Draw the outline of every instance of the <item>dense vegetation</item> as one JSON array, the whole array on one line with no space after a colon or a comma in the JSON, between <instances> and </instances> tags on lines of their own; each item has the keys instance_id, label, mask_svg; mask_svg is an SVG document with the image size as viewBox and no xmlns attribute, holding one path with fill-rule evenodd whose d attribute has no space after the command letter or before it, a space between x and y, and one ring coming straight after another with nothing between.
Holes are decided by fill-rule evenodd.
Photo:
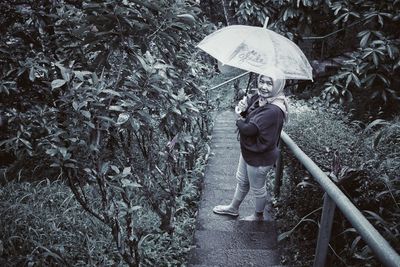
<instances>
[{"instance_id":1,"label":"dense vegetation","mask_svg":"<svg viewBox=\"0 0 400 267\"><path fill-rule=\"evenodd\" d=\"M198 195L197 187L207 153L206 143L210 124L209 102L200 86L209 74L208 67L196 57L198 51L194 46L207 32L208 24L195 22L200 9L187 1L44 1L4 1L0 4L1 16L1 127L1 148L3 164L7 164L1 178L3 183L16 178L28 181L46 179L67 181L79 204L92 216L107 227L119 256L117 263L123 261L130 266L147 265L177 264L184 259L190 244L181 244L186 236L178 234L186 228L193 229L194 200ZM37 244L20 228L2 229L3 254L9 266L22 263L61 264L59 254L64 254L58 243ZM6 224L10 218L2 217ZM25 255L22 260L16 255Z\"/></svg>"},{"instance_id":2,"label":"dense vegetation","mask_svg":"<svg viewBox=\"0 0 400 267\"><path fill-rule=\"evenodd\" d=\"M0 76L1 113L0 118L0 150L1 164L0 183L5 184L0 191L0 228L0 264L13 266L28 265L110 265L151 266L182 265L190 248L189 236L193 233L198 188L208 153L206 144L211 125L212 99L221 102L227 101L225 94L210 97L203 89L215 72L195 46L206 34L224 25L237 23L261 26L268 15L269 27L295 41L304 49L315 70L315 81L294 84L289 88L293 94L308 99L293 106L291 122L286 129L299 146L338 183L395 248L399 249L400 138L398 116L400 73L399 36L400 2L396 0L374 1L344 0L273 0L267 1L245 0L198 1L180 0L141 1L137 0L35 1L8 0L0 2ZM284 190L277 204L282 241L288 249L285 258L288 263L310 265L315 246L321 191L295 159L287 153ZM373 255L343 217L337 212L329 263L336 266L376 264ZM337 106L338 102L344 105L345 113Z\"/></svg>"}]
</instances>

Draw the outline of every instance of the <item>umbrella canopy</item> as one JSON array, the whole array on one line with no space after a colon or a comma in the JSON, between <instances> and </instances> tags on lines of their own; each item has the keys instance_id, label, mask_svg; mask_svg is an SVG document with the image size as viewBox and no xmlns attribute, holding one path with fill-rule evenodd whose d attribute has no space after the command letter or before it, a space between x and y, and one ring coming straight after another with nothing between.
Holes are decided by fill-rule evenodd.
<instances>
[{"instance_id":1,"label":"umbrella canopy","mask_svg":"<svg viewBox=\"0 0 400 267\"><path fill-rule=\"evenodd\" d=\"M269 75L273 69L277 68L283 71L286 79L291 79L312 80L312 68L304 54L298 46L290 40L283 36L265 28L242 25L232 25L218 30L204 38L197 46L224 64L260 74Z\"/></svg>"}]
</instances>

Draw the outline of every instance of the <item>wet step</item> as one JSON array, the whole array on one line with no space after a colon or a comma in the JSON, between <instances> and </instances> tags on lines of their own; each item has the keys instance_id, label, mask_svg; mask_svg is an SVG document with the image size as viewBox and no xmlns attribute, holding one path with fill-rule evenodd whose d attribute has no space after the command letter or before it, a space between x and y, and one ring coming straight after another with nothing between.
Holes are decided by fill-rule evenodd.
<instances>
[{"instance_id":1,"label":"wet step","mask_svg":"<svg viewBox=\"0 0 400 267\"><path fill-rule=\"evenodd\" d=\"M231 129L223 129L217 130L219 129L214 129L211 134L212 139L218 138L221 137L225 137L234 138L236 141L237 139L238 134L236 130L236 125L235 128L231 127L228 127Z\"/></svg>"},{"instance_id":2,"label":"wet step","mask_svg":"<svg viewBox=\"0 0 400 267\"><path fill-rule=\"evenodd\" d=\"M225 267L225 265L201 265L195 264L197 265L189 265L192 267ZM296 266L280 265L265 265L263 266L270 267L304 267L302 266Z\"/></svg>"},{"instance_id":3,"label":"wet step","mask_svg":"<svg viewBox=\"0 0 400 267\"><path fill-rule=\"evenodd\" d=\"M195 237L196 243L196 247L206 249L241 249L245 250L256 249L274 249L277 247L277 243L276 236L271 235L265 232L238 232L234 231L232 232L211 230L200 231L196 231Z\"/></svg>"},{"instance_id":4,"label":"wet step","mask_svg":"<svg viewBox=\"0 0 400 267\"><path fill-rule=\"evenodd\" d=\"M213 149L234 149L239 148L239 142L236 140L229 142L226 140L222 142L215 142L210 146L212 150Z\"/></svg>"},{"instance_id":5,"label":"wet step","mask_svg":"<svg viewBox=\"0 0 400 267\"><path fill-rule=\"evenodd\" d=\"M207 176L207 180L203 181L206 183L211 183L216 182L221 183L236 184L236 168L231 165L226 165L226 169L216 169L212 170L212 169L206 171L205 174Z\"/></svg>"},{"instance_id":6,"label":"wet step","mask_svg":"<svg viewBox=\"0 0 400 267\"><path fill-rule=\"evenodd\" d=\"M219 266L240 267L249 266L260 267L271 266L279 264L279 252L276 250L252 249L247 250L241 249L207 249L195 248L192 253L193 265L188 265L191 266L199 265L210 266Z\"/></svg>"},{"instance_id":7,"label":"wet step","mask_svg":"<svg viewBox=\"0 0 400 267\"><path fill-rule=\"evenodd\" d=\"M234 166L229 162L218 164L218 166L220 168L207 168L205 172L205 174L210 176L219 175L234 175L236 174L237 164L239 160L240 159L236 158L236 163ZM210 167L213 167L213 165L217 165L217 164L213 164L209 163ZM214 179L211 177L207 177L207 180Z\"/></svg>"},{"instance_id":8,"label":"wet step","mask_svg":"<svg viewBox=\"0 0 400 267\"><path fill-rule=\"evenodd\" d=\"M208 220L200 222L196 226L198 230L208 230L213 231L215 230L228 232L247 233L252 232L250 233L255 233L259 232L267 234L272 239L276 241L277 239L276 226L274 221L264 221L260 222L250 221L246 221L238 218L236 219L232 217L231 219L228 218L224 220Z\"/></svg>"},{"instance_id":9,"label":"wet step","mask_svg":"<svg viewBox=\"0 0 400 267\"><path fill-rule=\"evenodd\" d=\"M205 190L203 194L200 206L199 211L200 212L202 208L207 209L209 209L211 213L214 206L224 204L229 204L232 198L234 193L234 189L231 190L219 189L214 188L211 193L209 190ZM243 201L240 206L239 211L243 210L244 211L248 211L245 213L250 213L250 214L254 211L254 207L255 205L253 197L249 194ZM214 214L214 216L213 216L216 220L220 219L218 215Z\"/></svg>"},{"instance_id":10,"label":"wet step","mask_svg":"<svg viewBox=\"0 0 400 267\"><path fill-rule=\"evenodd\" d=\"M203 230L215 230L235 232L267 232L271 236L276 237L277 235L275 224L272 217L271 213L266 208L264 212L264 220L266 221L256 222L244 221L243 219L248 216L254 213L254 203L253 199L249 198L245 199L239 209L239 216L235 217L234 216L218 215L213 212L213 208L217 205L223 204L227 204L230 202L225 200L220 202L210 202L204 201L198 211L196 229Z\"/></svg>"},{"instance_id":11,"label":"wet step","mask_svg":"<svg viewBox=\"0 0 400 267\"><path fill-rule=\"evenodd\" d=\"M209 163L211 167L223 166L228 167L232 169L236 170L237 166L239 160L238 155L233 155L236 153L232 153L227 151L225 154L221 153L223 154L211 155L209 158Z\"/></svg>"}]
</instances>

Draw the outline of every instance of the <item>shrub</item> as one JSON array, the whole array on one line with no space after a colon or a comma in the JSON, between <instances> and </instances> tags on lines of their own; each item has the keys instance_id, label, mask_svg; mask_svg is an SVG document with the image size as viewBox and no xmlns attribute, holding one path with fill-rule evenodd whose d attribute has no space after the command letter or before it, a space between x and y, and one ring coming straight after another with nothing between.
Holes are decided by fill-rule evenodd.
<instances>
[{"instance_id":1,"label":"shrub","mask_svg":"<svg viewBox=\"0 0 400 267\"><path fill-rule=\"evenodd\" d=\"M211 120L210 112L211 107L206 95L199 86L208 77L209 67L197 58L195 44L208 30L207 23L195 23L199 10L194 3L183 1L48 1L2 1L0 8L9 11L2 19L0 53L2 80L0 90L3 112L8 124L1 137L0 150L15 160L6 167L4 178L27 180L44 177L59 177L68 183L78 202L90 214L107 226L122 258L129 266L137 266L143 261L140 247L147 234L168 235L169 240L174 240L178 202L185 194L184 189L193 184L198 177L194 170L201 167L200 161L208 151L206 146ZM149 228L141 228L139 217L151 217L158 223ZM87 186L94 199L87 197Z\"/></svg>"}]
</instances>

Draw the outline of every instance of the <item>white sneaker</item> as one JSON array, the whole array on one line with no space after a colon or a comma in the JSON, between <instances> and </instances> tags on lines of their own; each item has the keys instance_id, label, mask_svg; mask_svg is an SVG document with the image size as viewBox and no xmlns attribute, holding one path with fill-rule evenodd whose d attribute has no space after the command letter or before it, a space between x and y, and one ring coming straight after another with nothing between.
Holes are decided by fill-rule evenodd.
<instances>
[{"instance_id":1,"label":"white sneaker","mask_svg":"<svg viewBox=\"0 0 400 267\"><path fill-rule=\"evenodd\" d=\"M213 208L213 212L217 214L223 215L238 216L239 216L238 210L233 208L229 205L218 205Z\"/></svg>"},{"instance_id":2,"label":"white sneaker","mask_svg":"<svg viewBox=\"0 0 400 267\"><path fill-rule=\"evenodd\" d=\"M242 221L264 221L264 215L261 215L253 214L251 215L250 215L240 219Z\"/></svg>"}]
</instances>

